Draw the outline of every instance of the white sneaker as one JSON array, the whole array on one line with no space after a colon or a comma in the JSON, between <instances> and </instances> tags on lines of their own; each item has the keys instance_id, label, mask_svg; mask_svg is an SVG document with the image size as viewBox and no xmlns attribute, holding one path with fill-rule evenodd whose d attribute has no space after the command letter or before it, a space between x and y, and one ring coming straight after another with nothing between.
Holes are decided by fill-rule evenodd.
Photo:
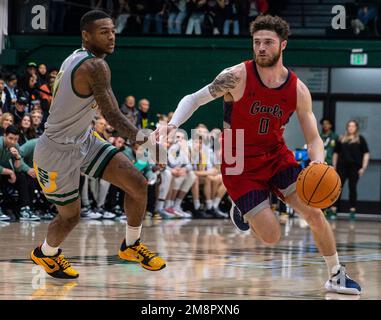
<instances>
[{"instance_id":1,"label":"white sneaker","mask_svg":"<svg viewBox=\"0 0 381 320\"><path fill-rule=\"evenodd\" d=\"M34 213L28 206L27 206L20 210L20 221L39 221L41 220L39 216Z\"/></svg>"},{"instance_id":2,"label":"white sneaker","mask_svg":"<svg viewBox=\"0 0 381 320\"><path fill-rule=\"evenodd\" d=\"M188 219L192 218L192 214L189 213L184 211L179 207L173 207L174 213L182 218Z\"/></svg>"},{"instance_id":3,"label":"white sneaker","mask_svg":"<svg viewBox=\"0 0 381 320\"><path fill-rule=\"evenodd\" d=\"M98 208L96 209L97 213L101 214L103 219L114 219L116 216L116 214L110 212L105 210L102 208Z\"/></svg>"},{"instance_id":4,"label":"white sneaker","mask_svg":"<svg viewBox=\"0 0 381 320\"><path fill-rule=\"evenodd\" d=\"M0 221L9 221L11 218L3 213L1 211L0 213Z\"/></svg>"},{"instance_id":5,"label":"white sneaker","mask_svg":"<svg viewBox=\"0 0 381 320\"><path fill-rule=\"evenodd\" d=\"M345 265L341 265L333 268L333 272L331 277L325 284L325 289L329 292L344 294L357 295L361 295L361 289L360 285L346 274Z\"/></svg>"},{"instance_id":6,"label":"white sneaker","mask_svg":"<svg viewBox=\"0 0 381 320\"><path fill-rule=\"evenodd\" d=\"M176 219L177 217L177 216L174 212L172 208L165 208L167 209L158 210L158 212L164 220L165 219Z\"/></svg>"},{"instance_id":7,"label":"white sneaker","mask_svg":"<svg viewBox=\"0 0 381 320\"><path fill-rule=\"evenodd\" d=\"M94 220L98 220L102 218L102 214L98 213L99 212L95 212L91 210L86 213L80 216L84 219Z\"/></svg>"}]
</instances>

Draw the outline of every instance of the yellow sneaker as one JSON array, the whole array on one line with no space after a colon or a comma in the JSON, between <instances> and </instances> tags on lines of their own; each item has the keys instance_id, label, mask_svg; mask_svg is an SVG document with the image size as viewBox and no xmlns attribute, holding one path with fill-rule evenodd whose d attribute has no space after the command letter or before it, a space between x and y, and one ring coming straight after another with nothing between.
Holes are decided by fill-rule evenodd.
<instances>
[{"instance_id":1,"label":"yellow sneaker","mask_svg":"<svg viewBox=\"0 0 381 320\"><path fill-rule=\"evenodd\" d=\"M64 259L64 255L60 253L62 252L61 248L55 256L46 256L42 253L41 246L39 246L31 252L30 256L32 261L36 264L43 267L46 272L51 276L55 278L66 279L73 279L78 277L79 273L72 268L70 263Z\"/></svg>"},{"instance_id":2,"label":"yellow sneaker","mask_svg":"<svg viewBox=\"0 0 381 320\"><path fill-rule=\"evenodd\" d=\"M158 271L166 267L165 261L155 253L150 251L143 243L141 243L139 238L133 245L129 246L126 245L125 238L122 243L121 247L119 251L119 257L124 260L132 262L139 262L143 268L153 271Z\"/></svg>"}]
</instances>

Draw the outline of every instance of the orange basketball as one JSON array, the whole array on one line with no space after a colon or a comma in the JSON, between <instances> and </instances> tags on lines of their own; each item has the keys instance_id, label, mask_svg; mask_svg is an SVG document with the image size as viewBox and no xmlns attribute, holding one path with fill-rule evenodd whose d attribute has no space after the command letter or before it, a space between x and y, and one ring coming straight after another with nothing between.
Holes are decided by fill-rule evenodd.
<instances>
[{"instance_id":1,"label":"orange basketball","mask_svg":"<svg viewBox=\"0 0 381 320\"><path fill-rule=\"evenodd\" d=\"M312 164L301 171L296 182L296 190L299 198L309 206L317 208L326 208L331 206L338 198L341 192L341 180L334 168L326 164Z\"/></svg>"}]
</instances>

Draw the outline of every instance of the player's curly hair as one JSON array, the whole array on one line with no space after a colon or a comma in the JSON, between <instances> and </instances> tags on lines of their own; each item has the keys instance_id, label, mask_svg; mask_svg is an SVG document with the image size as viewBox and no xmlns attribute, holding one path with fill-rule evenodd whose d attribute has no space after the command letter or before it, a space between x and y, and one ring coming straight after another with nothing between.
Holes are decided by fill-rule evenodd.
<instances>
[{"instance_id":1,"label":"player's curly hair","mask_svg":"<svg viewBox=\"0 0 381 320\"><path fill-rule=\"evenodd\" d=\"M264 15L259 15L250 25L250 31L252 36L255 32L262 30L267 30L276 32L279 37L283 40L287 40L289 35L290 35L290 28L288 23L284 20L278 16Z\"/></svg>"}]
</instances>

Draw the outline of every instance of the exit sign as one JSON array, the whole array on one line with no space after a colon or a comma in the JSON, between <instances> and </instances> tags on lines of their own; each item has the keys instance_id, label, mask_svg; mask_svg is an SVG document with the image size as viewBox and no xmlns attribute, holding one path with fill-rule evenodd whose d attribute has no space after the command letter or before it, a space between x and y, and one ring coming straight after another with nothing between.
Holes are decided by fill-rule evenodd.
<instances>
[{"instance_id":1,"label":"exit sign","mask_svg":"<svg viewBox=\"0 0 381 320\"><path fill-rule=\"evenodd\" d=\"M367 53L351 53L350 62L351 65L354 65L363 66L367 65L368 60L368 56Z\"/></svg>"}]
</instances>

